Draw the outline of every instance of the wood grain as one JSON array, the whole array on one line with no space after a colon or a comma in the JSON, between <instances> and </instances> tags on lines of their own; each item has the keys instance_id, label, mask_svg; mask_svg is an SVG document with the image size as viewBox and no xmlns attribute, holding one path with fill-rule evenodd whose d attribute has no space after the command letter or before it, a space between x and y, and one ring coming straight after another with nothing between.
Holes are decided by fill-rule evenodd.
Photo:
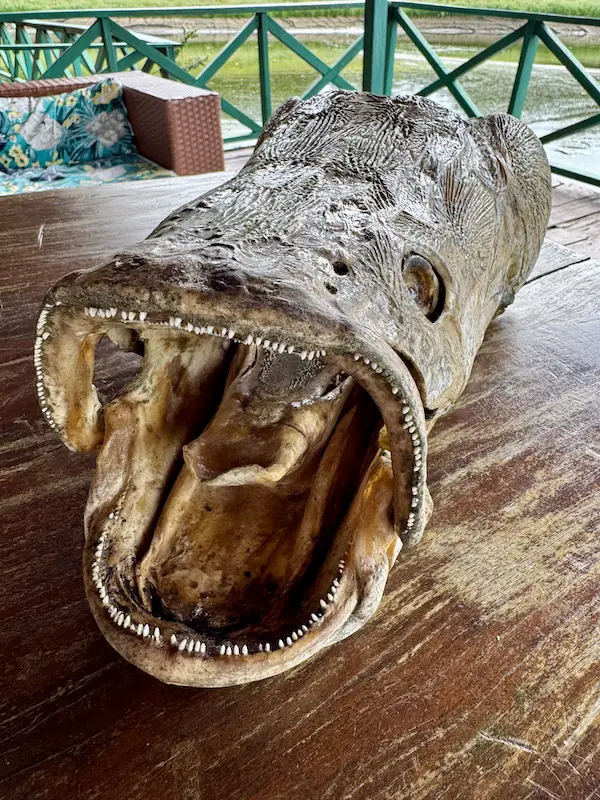
<instances>
[{"instance_id":1,"label":"wood grain","mask_svg":"<svg viewBox=\"0 0 600 800\"><path fill-rule=\"evenodd\" d=\"M550 239L558 243L575 249L578 253L597 258L600 252L600 193L592 187L581 184L576 184L555 179L553 183L553 207L548 230L548 235Z\"/></svg>"},{"instance_id":2,"label":"wood grain","mask_svg":"<svg viewBox=\"0 0 600 800\"><path fill-rule=\"evenodd\" d=\"M147 234L167 212L202 192L203 178L170 180L7 198L0 205L0 649L0 797L135 800L342 798L349 800L530 799L590 800L600 797L600 414L600 263L549 247L513 306L491 324L467 389L456 409L436 426L431 436L430 487L437 507L421 545L401 555L378 614L363 630L298 669L266 682L224 690L191 690L164 686L122 661L97 632L84 597L81 576L82 514L94 459L69 453L42 422L33 390L32 331L43 292L65 271L91 263ZM111 351L102 359L100 378L113 387L132 369L132 362Z\"/></svg>"}]
</instances>

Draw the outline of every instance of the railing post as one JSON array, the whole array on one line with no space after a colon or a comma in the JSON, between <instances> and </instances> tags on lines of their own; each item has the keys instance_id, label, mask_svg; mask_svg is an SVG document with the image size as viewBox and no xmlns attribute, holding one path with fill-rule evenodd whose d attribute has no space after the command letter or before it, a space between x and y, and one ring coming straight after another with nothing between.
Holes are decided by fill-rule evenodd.
<instances>
[{"instance_id":1,"label":"railing post","mask_svg":"<svg viewBox=\"0 0 600 800\"><path fill-rule=\"evenodd\" d=\"M508 113L516 117L520 117L523 110L527 94L531 74L537 51L539 40L537 34L537 24L531 22L527 24L524 34L518 67L514 82L511 96L508 108Z\"/></svg>"},{"instance_id":2,"label":"railing post","mask_svg":"<svg viewBox=\"0 0 600 800\"><path fill-rule=\"evenodd\" d=\"M366 0L364 24L365 35L364 46L363 89L377 94L384 94L385 86L386 46L388 18L388 0Z\"/></svg>"},{"instance_id":3,"label":"railing post","mask_svg":"<svg viewBox=\"0 0 600 800\"><path fill-rule=\"evenodd\" d=\"M257 29L258 41L259 76L260 84L260 94L262 118L263 125L267 122L271 115L272 111L269 60L268 37L269 28L268 21L268 13L257 13L258 21L258 25Z\"/></svg>"},{"instance_id":4,"label":"railing post","mask_svg":"<svg viewBox=\"0 0 600 800\"><path fill-rule=\"evenodd\" d=\"M384 78L384 84L383 91L385 95L391 95L393 83L395 60L395 53L397 41L397 20L395 8L389 7L388 12L386 39Z\"/></svg>"}]
</instances>

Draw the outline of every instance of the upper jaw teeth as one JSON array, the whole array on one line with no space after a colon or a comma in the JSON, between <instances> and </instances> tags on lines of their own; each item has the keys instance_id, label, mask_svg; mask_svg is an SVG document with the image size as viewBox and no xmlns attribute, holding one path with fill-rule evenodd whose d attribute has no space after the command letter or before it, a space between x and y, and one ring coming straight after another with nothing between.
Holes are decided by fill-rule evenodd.
<instances>
[{"instance_id":1,"label":"upper jaw teeth","mask_svg":"<svg viewBox=\"0 0 600 800\"><path fill-rule=\"evenodd\" d=\"M169 316L168 320L148 320L148 311L119 310L115 308L104 309L93 307L84 307L84 313L88 316L93 318L97 316L108 319L119 316L123 322L128 323L138 321L151 325L158 325L167 326L199 335L208 335L228 339L246 345L256 345L271 349L280 353L297 353L301 359L312 360L316 357L323 357L327 354L325 349L310 349L298 348L295 344L266 339L260 336L238 334L233 327L220 327L212 325L197 325L189 321L184 323L182 318L178 316Z\"/></svg>"}]
</instances>

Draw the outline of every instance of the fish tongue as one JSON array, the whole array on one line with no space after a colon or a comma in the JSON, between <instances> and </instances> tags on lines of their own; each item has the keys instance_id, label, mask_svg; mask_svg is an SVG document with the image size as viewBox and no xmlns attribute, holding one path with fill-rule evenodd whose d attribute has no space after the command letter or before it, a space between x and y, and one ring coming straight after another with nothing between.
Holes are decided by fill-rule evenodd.
<instances>
[{"instance_id":1,"label":"fish tongue","mask_svg":"<svg viewBox=\"0 0 600 800\"><path fill-rule=\"evenodd\" d=\"M352 386L342 387L332 396L322 396L335 378L336 368L319 363L301 361L297 356L276 355L250 348L231 366L236 375L230 381L215 415L201 436L183 448L185 462L161 514L150 547L138 571L140 588L146 597L159 598L167 614L197 625L203 622L214 628L250 623L274 609L311 556L316 533L311 529L299 539L302 519L319 462Z\"/></svg>"}]
</instances>

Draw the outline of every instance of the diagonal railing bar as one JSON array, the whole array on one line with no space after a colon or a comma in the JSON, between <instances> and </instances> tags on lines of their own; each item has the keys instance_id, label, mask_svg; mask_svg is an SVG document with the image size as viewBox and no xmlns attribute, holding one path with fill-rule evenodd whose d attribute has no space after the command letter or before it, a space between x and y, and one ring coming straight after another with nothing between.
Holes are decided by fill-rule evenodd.
<instances>
[{"instance_id":1,"label":"diagonal railing bar","mask_svg":"<svg viewBox=\"0 0 600 800\"><path fill-rule=\"evenodd\" d=\"M50 78L61 77L64 72L83 51L96 39L101 35L101 28L100 23L97 19L50 67L43 73L42 78Z\"/></svg>"},{"instance_id":2,"label":"diagonal railing bar","mask_svg":"<svg viewBox=\"0 0 600 800\"><path fill-rule=\"evenodd\" d=\"M398 23L403 29L413 43L422 54L438 76L440 78L444 78L449 74L442 61L418 28L402 10L397 8L396 13ZM452 81L448 83L447 87L461 107L470 117L482 116L479 110L468 94L457 81Z\"/></svg>"},{"instance_id":3,"label":"diagonal railing bar","mask_svg":"<svg viewBox=\"0 0 600 800\"><path fill-rule=\"evenodd\" d=\"M10 47L13 43L13 42L4 24L0 30L0 40L4 46L3 51L6 55L6 64L12 81L16 76L16 54Z\"/></svg>"},{"instance_id":4,"label":"diagonal railing bar","mask_svg":"<svg viewBox=\"0 0 600 800\"><path fill-rule=\"evenodd\" d=\"M249 128L252 133L258 135L262 129L262 125L247 115L229 101L222 97L220 99L223 112L236 119L248 128ZM248 138L248 135L242 138Z\"/></svg>"},{"instance_id":5,"label":"diagonal railing bar","mask_svg":"<svg viewBox=\"0 0 600 800\"><path fill-rule=\"evenodd\" d=\"M42 52L38 51L39 52L34 52L34 58L32 67L31 72L31 77L34 81L38 77L41 71L41 64ZM40 28L35 29L34 41L35 45L40 43Z\"/></svg>"},{"instance_id":6,"label":"diagonal railing bar","mask_svg":"<svg viewBox=\"0 0 600 800\"><path fill-rule=\"evenodd\" d=\"M351 63L354 58L363 50L364 42L364 36L360 36L331 67L329 71L316 80L306 91L302 96L305 99L309 99L317 94L331 82L335 76L339 75L342 70Z\"/></svg>"},{"instance_id":7,"label":"diagonal railing bar","mask_svg":"<svg viewBox=\"0 0 600 800\"><path fill-rule=\"evenodd\" d=\"M421 96L427 96L442 88L444 88L450 83L513 44L523 37L527 24L526 24L503 37L448 73L443 77L439 78L427 86L420 90L417 94Z\"/></svg>"},{"instance_id":8,"label":"diagonal railing bar","mask_svg":"<svg viewBox=\"0 0 600 800\"><path fill-rule=\"evenodd\" d=\"M103 44L98 50L96 57L94 68L94 72L99 73L105 70L106 58L106 49Z\"/></svg>"},{"instance_id":9,"label":"diagonal railing bar","mask_svg":"<svg viewBox=\"0 0 600 800\"><path fill-rule=\"evenodd\" d=\"M58 34L59 37L64 44L72 45L77 37L72 35L65 31ZM81 57L80 56L74 60L71 69L72 73L77 76L82 74Z\"/></svg>"},{"instance_id":10,"label":"diagonal railing bar","mask_svg":"<svg viewBox=\"0 0 600 800\"><path fill-rule=\"evenodd\" d=\"M11 68L8 53L1 48L0 49L0 58L7 70L0 69L0 75L9 79L11 79ZM0 44L4 42L5 27L6 27L4 22L0 22Z\"/></svg>"},{"instance_id":11,"label":"diagonal railing bar","mask_svg":"<svg viewBox=\"0 0 600 800\"><path fill-rule=\"evenodd\" d=\"M81 57L84 65L88 72L93 73L94 71L94 64L92 59L86 48L83 52Z\"/></svg>"},{"instance_id":12,"label":"diagonal railing bar","mask_svg":"<svg viewBox=\"0 0 600 800\"><path fill-rule=\"evenodd\" d=\"M508 107L508 113L517 117L521 117L525 102L539 41L538 34L538 30L539 26L537 22L529 22L526 26L524 33L519 61Z\"/></svg>"},{"instance_id":13,"label":"diagonal railing bar","mask_svg":"<svg viewBox=\"0 0 600 800\"><path fill-rule=\"evenodd\" d=\"M600 187L600 175L596 173L591 173L586 170L580 169L576 170L550 162L550 166L553 173L572 179L585 182Z\"/></svg>"},{"instance_id":14,"label":"diagonal railing bar","mask_svg":"<svg viewBox=\"0 0 600 800\"><path fill-rule=\"evenodd\" d=\"M23 50L15 50L15 64L16 74L19 75L19 69L21 76L25 77L27 74L27 64L25 59ZM19 44L25 44L19 41L19 32L18 25L15 29L14 39L15 47L18 47Z\"/></svg>"},{"instance_id":15,"label":"diagonal railing bar","mask_svg":"<svg viewBox=\"0 0 600 800\"><path fill-rule=\"evenodd\" d=\"M573 134L581 132L600 123L600 112L594 115L540 137L541 142L544 144L560 139Z\"/></svg>"},{"instance_id":16,"label":"diagonal railing bar","mask_svg":"<svg viewBox=\"0 0 600 800\"><path fill-rule=\"evenodd\" d=\"M218 72L237 50L244 44L251 34L256 31L258 22L255 14L232 40L227 43L224 47L202 71L198 75L196 79L198 85L205 86L210 79Z\"/></svg>"},{"instance_id":17,"label":"diagonal railing bar","mask_svg":"<svg viewBox=\"0 0 600 800\"><path fill-rule=\"evenodd\" d=\"M268 22L269 31L282 43L317 71L323 76L329 72L331 68L307 48L292 36L280 25L276 21L269 17ZM340 88L354 90L354 87L345 79L338 75L330 81Z\"/></svg>"},{"instance_id":18,"label":"diagonal railing bar","mask_svg":"<svg viewBox=\"0 0 600 800\"><path fill-rule=\"evenodd\" d=\"M58 35L54 32L54 40L51 32L48 37L48 42L57 45L49 53L50 58L52 59L50 66L62 55L65 50L61 49L61 44L59 40ZM68 67L66 67L65 74L68 69Z\"/></svg>"},{"instance_id":19,"label":"diagonal railing bar","mask_svg":"<svg viewBox=\"0 0 600 800\"><path fill-rule=\"evenodd\" d=\"M166 72L184 83L192 85L198 85L197 79L158 50L153 46L139 39L133 34L111 19L114 33L123 41L151 60ZM228 101L221 97L221 106L223 111L245 125L254 133L259 133L262 126Z\"/></svg>"},{"instance_id":20,"label":"diagonal railing bar","mask_svg":"<svg viewBox=\"0 0 600 800\"><path fill-rule=\"evenodd\" d=\"M51 54L44 50L40 50L38 54L37 63L37 71L31 76L35 79L42 75L44 71L48 69L51 65ZM47 31L40 28L36 31L36 43L42 44L48 42L50 38Z\"/></svg>"},{"instance_id":21,"label":"diagonal railing bar","mask_svg":"<svg viewBox=\"0 0 600 800\"><path fill-rule=\"evenodd\" d=\"M117 57L113 41L112 23L110 19L104 17L99 20L101 25L102 37L106 53L106 58L108 67L108 71L113 72L117 71Z\"/></svg>"},{"instance_id":22,"label":"diagonal railing bar","mask_svg":"<svg viewBox=\"0 0 600 800\"><path fill-rule=\"evenodd\" d=\"M595 102L600 105L600 86L592 77L564 44L560 40L551 29L544 24L540 24L538 34L540 39L553 54L567 69L575 79Z\"/></svg>"},{"instance_id":23,"label":"diagonal railing bar","mask_svg":"<svg viewBox=\"0 0 600 800\"><path fill-rule=\"evenodd\" d=\"M134 51L126 55L118 60L116 64L115 72L125 71L132 68L136 64L140 61L146 57L144 55L136 51Z\"/></svg>"},{"instance_id":24,"label":"diagonal railing bar","mask_svg":"<svg viewBox=\"0 0 600 800\"><path fill-rule=\"evenodd\" d=\"M154 46L140 39L133 33L120 25L111 19L111 23L113 35L117 35L119 39L150 59L158 66L183 83L195 85L196 80L193 76L166 56Z\"/></svg>"},{"instance_id":25,"label":"diagonal railing bar","mask_svg":"<svg viewBox=\"0 0 600 800\"><path fill-rule=\"evenodd\" d=\"M24 49L22 55L21 67L23 71L24 77L30 74L33 68L33 63L34 61L33 54L30 50ZM17 24L15 30L15 43L29 44L33 44L28 32L24 25Z\"/></svg>"}]
</instances>

